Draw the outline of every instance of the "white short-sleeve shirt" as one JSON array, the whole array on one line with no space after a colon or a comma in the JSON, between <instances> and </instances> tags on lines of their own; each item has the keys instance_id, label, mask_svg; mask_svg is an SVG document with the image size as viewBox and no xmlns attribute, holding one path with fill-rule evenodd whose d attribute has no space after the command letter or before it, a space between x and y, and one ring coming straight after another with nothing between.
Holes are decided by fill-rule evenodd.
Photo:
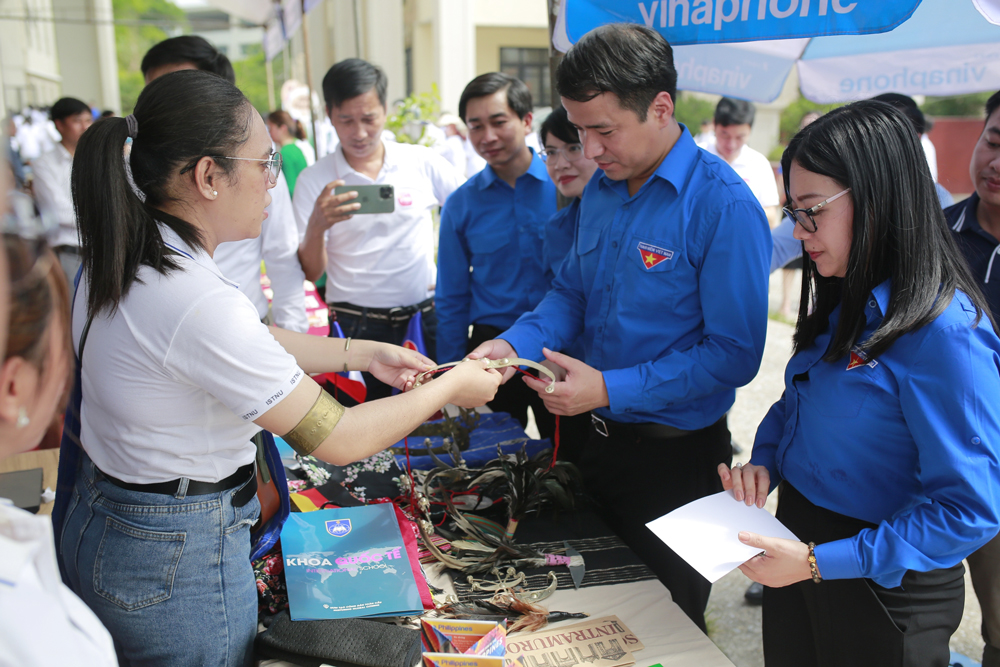
<instances>
[{"instance_id":1,"label":"white short-sleeve shirt","mask_svg":"<svg viewBox=\"0 0 1000 667\"><path fill-rule=\"evenodd\" d=\"M730 165L733 169L748 185L762 207L779 206L779 197L774 172L766 156L744 144L739 155ZM713 142L703 148L714 155L721 157L717 151L717 145Z\"/></svg>"},{"instance_id":2,"label":"white short-sleeve shirt","mask_svg":"<svg viewBox=\"0 0 1000 667\"><path fill-rule=\"evenodd\" d=\"M56 561L51 517L33 515L14 507L5 500L0 500L0 619L0 665L46 665L100 667L113 667L118 664L111 636L91 610L61 580Z\"/></svg>"},{"instance_id":3,"label":"white short-sleeve shirt","mask_svg":"<svg viewBox=\"0 0 1000 667\"><path fill-rule=\"evenodd\" d=\"M71 179L73 156L62 144L57 143L54 148L36 159L32 165L34 176L34 192L40 212L59 225L54 228L49 240L52 246L66 245L78 247L80 245L71 188Z\"/></svg>"},{"instance_id":4,"label":"white short-sleeve shirt","mask_svg":"<svg viewBox=\"0 0 1000 667\"><path fill-rule=\"evenodd\" d=\"M394 186L395 209L392 213L359 215L334 225L326 232L327 268L326 298L329 303L344 302L371 308L390 308L418 304L433 294L436 277L432 213L464 181L457 170L442 157L428 147L383 141L385 152L383 165L375 181L356 171L348 164L340 147L299 173L292 203L302 236L317 199L326 185L338 179L349 185L390 184Z\"/></svg>"},{"instance_id":5,"label":"white short-sleeve shirt","mask_svg":"<svg viewBox=\"0 0 1000 667\"><path fill-rule=\"evenodd\" d=\"M253 303L261 319L267 315L269 308L268 300L261 287L261 262L264 260L273 295L270 307L275 325L285 329L305 333L310 329L305 307L304 273L298 258L299 234L286 181L282 173L271 192L272 202L267 208L268 216L263 222L260 235L256 238L219 244L212 258L224 275L238 284L240 289Z\"/></svg>"},{"instance_id":6,"label":"white short-sleeve shirt","mask_svg":"<svg viewBox=\"0 0 1000 667\"><path fill-rule=\"evenodd\" d=\"M163 276L145 265L113 315L103 312L91 323L82 358L82 399L81 442L88 455L101 471L127 482L149 484L183 477L208 482L220 481L254 459L255 449L250 439L261 429L252 422L287 396L303 378L303 372L260 320L256 308L231 280L226 279L205 251L188 247L169 227L159 226L164 241L179 254L172 257L181 267ZM87 283L85 274L74 302L73 337L77 350L86 321Z\"/></svg>"}]
</instances>

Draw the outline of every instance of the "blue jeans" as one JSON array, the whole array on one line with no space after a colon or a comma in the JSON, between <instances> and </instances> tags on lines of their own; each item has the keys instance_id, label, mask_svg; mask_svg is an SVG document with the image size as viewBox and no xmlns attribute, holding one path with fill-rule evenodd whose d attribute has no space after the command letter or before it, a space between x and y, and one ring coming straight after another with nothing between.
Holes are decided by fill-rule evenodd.
<instances>
[{"instance_id":1,"label":"blue jeans","mask_svg":"<svg viewBox=\"0 0 1000 667\"><path fill-rule=\"evenodd\" d=\"M174 496L125 490L109 482L83 453L67 510L61 546L70 587L89 605L113 635L120 665L244 667L253 664L253 641L257 631L257 590L250 562L250 530L261 510L255 496L244 507L232 507L232 498L240 487L212 494L185 497L185 482Z\"/></svg>"}]
</instances>

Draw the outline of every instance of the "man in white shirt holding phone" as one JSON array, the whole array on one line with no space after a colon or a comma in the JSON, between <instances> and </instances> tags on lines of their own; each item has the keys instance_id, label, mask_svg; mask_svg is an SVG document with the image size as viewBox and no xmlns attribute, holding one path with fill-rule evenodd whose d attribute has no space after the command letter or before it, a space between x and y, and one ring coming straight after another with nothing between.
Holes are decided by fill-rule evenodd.
<instances>
[{"instance_id":1,"label":"man in white shirt holding phone","mask_svg":"<svg viewBox=\"0 0 1000 667\"><path fill-rule=\"evenodd\" d=\"M381 69L361 59L347 59L332 66L322 81L327 113L341 141L335 150L299 174L292 203L302 238L299 254L307 278L314 281L327 272L326 299L345 336L402 344L411 318L421 312L423 335L429 357L435 358L436 320L433 298L436 278L432 213L464 181L461 175L443 158L427 147L383 141L381 136L387 116L386 99L387 77ZM392 185L393 211L384 213L359 213L360 204L352 191L336 194L336 186ZM392 389L365 374L369 400L388 395ZM379 187L374 201L381 199Z\"/></svg>"}]
</instances>

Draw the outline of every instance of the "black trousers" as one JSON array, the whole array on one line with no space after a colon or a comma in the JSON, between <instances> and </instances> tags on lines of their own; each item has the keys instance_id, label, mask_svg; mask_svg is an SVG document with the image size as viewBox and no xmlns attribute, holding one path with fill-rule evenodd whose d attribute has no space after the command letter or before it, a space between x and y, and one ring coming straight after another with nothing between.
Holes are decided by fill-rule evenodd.
<instances>
[{"instance_id":1,"label":"black trousers","mask_svg":"<svg viewBox=\"0 0 1000 667\"><path fill-rule=\"evenodd\" d=\"M707 631L704 615L712 585L649 530L646 523L690 502L723 490L716 467L721 463L730 464L732 459L731 438L725 416L711 426L673 438L650 438L624 431L612 430L608 438L593 429L580 461L586 491L597 504L597 510L603 519L670 591L673 600L702 631Z\"/></svg>"},{"instance_id":2,"label":"black trousers","mask_svg":"<svg viewBox=\"0 0 1000 667\"><path fill-rule=\"evenodd\" d=\"M488 405L493 412L507 412L525 428L528 422L527 409L531 407L541 438L549 438L554 444L555 424L555 416L548 412L541 397L518 377L513 377L499 388L495 397ZM558 459L577 463L590 431L590 417L588 413L571 417L560 417L559 423L560 443ZM467 354L483 343L502 334L504 330L489 325L475 324L467 346Z\"/></svg>"},{"instance_id":3,"label":"black trousers","mask_svg":"<svg viewBox=\"0 0 1000 667\"><path fill-rule=\"evenodd\" d=\"M348 337L402 345L409 323L409 318L394 322L368 316L365 309L359 306L355 308L364 314L357 316L330 310L330 320L339 322L344 335ZM432 307L422 314L422 331L428 357L436 359L436 334L437 322L436 309ZM392 395L392 386L383 383L368 372L362 372L367 389L366 402ZM333 335L333 328L331 324L331 335Z\"/></svg>"},{"instance_id":4,"label":"black trousers","mask_svg":"<svg viewBox=\"0 0 1000 667\"><path fill-rule=\"evenodd\" d=\"M767 667L840 667L845 665L883 667L946 667L949 663L949 639L961 622L964 605L964 568L960 562L953 567L926 572L907 571L900 587L887 589L868 579L806 581L782 588L765 588L763 602L763 647ZM873 525L814 505L789 483L783 482L779 488L778 519L804 541L821 543L848 538Z\"/></svg>"}]
</instances>

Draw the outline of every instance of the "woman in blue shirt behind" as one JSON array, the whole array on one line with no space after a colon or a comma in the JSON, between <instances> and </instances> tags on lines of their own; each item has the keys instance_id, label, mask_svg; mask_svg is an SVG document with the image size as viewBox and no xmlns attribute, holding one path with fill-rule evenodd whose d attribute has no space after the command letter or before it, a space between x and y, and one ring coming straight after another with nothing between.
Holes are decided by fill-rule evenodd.
<instances>
[{"instance_id":1,"label":"woman in blue shirt behind","mask_svg":"<svg viewBox=\"0 0 1000 667\"><path fill-rule=\"evenodd\" d=\"M858 102L828 113L796 135L781 158L789 213L807 256L793 354L785 372L785 392L758 428L751 464L730 469L720 465L720 476L739 501L762 507L770 489L779 487L778 517L802 542L740 532L741 541L766 551L740 567L747 576L764 585L763 631L765 660L769 667L823 665L948 665L950 637L962 619L964 596L962 559L997 534L1000 497L1000 341L984 300L947 230L919 142L907 120L896 110L880 102Z\"/></svg>"},{"instance_id":2,"label":"woman in blue shirt behind","mask_svg":"<svg viewBox=\"0 0 1000 667\"><path fill-rule=\"evenodd\" d=\"M570 123L565 107L557 107L547 117L538 131L543 149L540 154L545 163L547 171L557 190L569 203L557 211L546 224L543 251L545 276L549 290L567 255L573 247L578 217L580 197L597 169L597 163L585 157L576 127ZM577 463L590 433L591 425L590 412L585 412L579 415L555 417L547 413L541 419L559 420L558 436L561 441L558 456L560 460ZM560 352L575 359L584 360L584 349L580 340Z\"/></svg>"}]
</instances>

